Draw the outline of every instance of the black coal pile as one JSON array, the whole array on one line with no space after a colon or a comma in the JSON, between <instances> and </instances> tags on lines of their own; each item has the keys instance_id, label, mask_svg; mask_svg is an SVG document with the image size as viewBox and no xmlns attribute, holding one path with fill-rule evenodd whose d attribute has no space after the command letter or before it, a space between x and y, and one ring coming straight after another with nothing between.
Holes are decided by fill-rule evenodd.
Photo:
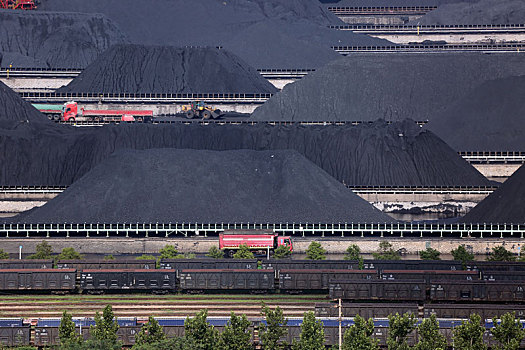
<instances>
[{"instance_id":1,"label":"black coal pile","mask_svg":"<svg viewBox=\"0 0 525 350\"><path fill-rule=\"evenodd\" d=\"M295 151L254 151L250 150L216 151L161 149L152 149L143 151L122 150L115 153L88 173L60 195L45 205L17 219L23 222L230 222L388 222L393 220L359 197Z\"/></svg>"},{"instance_id":2,"label":"black coal pile","mask_svg":"<svg viewBox=\"0 0 525 350\"><path fill-rule=\"evenodd\" d=\"M466 95L469 91L484 81L509 76L525 74L525 55L466 53L431 54L430 55L410 54L379 55L375 54L355 54L332 62L297 82L288 85L279 93L273 96L267 103L256 109L251 118L256 120L279 121L370 121L381 118L392 121L407 118L421 121L429 119L434 113Z\"/></svg>"},{"instance_id":3,"label":"black coal pile","mask_svg":"<svg viewBox=\"0 0 525 350\"><path fill-rule=\"evenodd\" d=\"M28 144L26 138L6 137L0 143L2 158L0 165L0 185L70 185L118 149L175 148L179 149L224 150L250 149L255 150L295 150L324 170L340 182L350 185L363 186L383 185L388 186L484 186L490 184L478 171L460 157L457 153L431 132L423 130L412 121L399 122L389 125L382 120L371 124L334 126L307 126L295 125L275 126L266 124L248 125L128 125L108 126L95 130L73 130L69 134L56 137L41 133L36 136L38 142ZM23 159L24 166L35 160L34 168L26 169L19 165Z\"/></svg>"},{"instance_id":4,"label":"black coal pile","mask_svg":"<svg viewBox=\"0 0 525 350\"><path fill-rule=\"evenodd\" d=\"M346 31L330 30L327 26L345 24L316 0L236 0L230 1L208 0L191 1L183 0L114 0L110 2L103 0L47 0L40 5L40 9L56 11L71 11L87 13L102 13L115 22L128 36L136 44L184 46L190 45L207 46L222 46L243 58L251 65L257 68L316 68L325 63L319 56L326 57L332 46L366 46L392 44L388 41ZM322 49L320 54L312 48L319 45ZM275 29L280 33L276 40L272 33ZM305 48L303 41L308 41L311 45ZM269 27L275 28L270 32L264 31ZM261 47L266 49L260 56ZM299 62L292 66L289 62Z\"/></svg>"},{"instance_id":5,"label":"black coal pile","mask_svg":"<svg viewBox=\"0 0 525 350\"><path fill-rule=\"evenodd\" d=\"M25 11L0 10L0 51L4 53L3 68L8 66L28 68L34 67L83 68L93 61L99 54L114 44L127 42L126 38L114 24L104 16L99 14L89 14Z\"/></svg>"},{"instance_id":6,"label":"black coal pile","mask_svg":"<svg viewBox=\"0 0 525 350\"><path fill-rule=\"evenodd\" d=\"M511 77L488 81L473 90L465 96L432 117L427 127L439 136L453 148L459 151L525 151L525 76Z\"/></svg>"},{"instance_id":7,"label":"black coal pile","mask_svg":"<svg viewBox=\"0 0 525 350\"><path fill-rule=\"evenodd\" d=\"M2 82L0 82L0 121L5 126L14 122L14 126L21 123L47 123L49 122L46 116L41 113L30 104L24 100L16 93L8 87Z\"/></svg>"},{"instance_id":8,"label":"black coal pile","mask_svg":"<svg viewBox=\"0 0 525 350\"><path fill-rule=\"evenodd\" d=\"M437 9L414 21L413 24L419 23L425 25L451 25L462 24L467 25L480 24L521 24L525 23L525 5L523 0L481 0L475 3L463 2L453 3L442 5Z\"/></svg>"},{"instance_id":9,"label":"black coal pile","mask_svg":"<svg viewBox=\"0 0 525 350\"><path fill-rule=\"evenodd\" d=\"M233 54L223 49L211 48L180 48L164 46L118 45L113 47L101 55L66 87L60 88L57 92L136 93L272 93L277 90L253 68Z\"/></svg>"},{"instance_id":10,"label":"black coal pile","mask_svg":"<svg viewBox=\"0 0 525 350\"><path fill-rule=\"evenodd\" d=\"M522 166L495 191L472 209L466 216L461 219L462 222L471 223L518 223L523 224L525 221L525 206L523 203L525 196L525 166Z\"/></svg>"}]
</instances>

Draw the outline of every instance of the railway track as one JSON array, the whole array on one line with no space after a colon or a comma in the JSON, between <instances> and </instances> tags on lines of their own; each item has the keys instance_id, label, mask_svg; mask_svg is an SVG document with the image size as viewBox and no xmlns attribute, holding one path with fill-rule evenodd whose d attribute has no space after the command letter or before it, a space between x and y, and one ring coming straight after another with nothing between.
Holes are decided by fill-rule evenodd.
<instances>
[{"instance_id":1,"label":"railway track","mask_svg":"<svg viewBox=\"0 0 525 350\"><path fill-rule=\"evenodd\" d=\"M120 317L177 316L191 316L203 309L207 309L210 316L229 316L231 311L251 317L256 317L260 316L262 300L267 305L273 308L279 306L288 317L300 317L307 311L315 311L315 303L328 302L327 295L283 296L264 295L260 296L248 295L168 295L164 296L119 294L115 295L91 296L87 295L71 296L29 295L4 296L0 309L0 317L60 317L63 311L66 310L76 316L92 317L96 311L103 309L106 305L111 304L116 315Z\"/></svg>"}]
</instances>

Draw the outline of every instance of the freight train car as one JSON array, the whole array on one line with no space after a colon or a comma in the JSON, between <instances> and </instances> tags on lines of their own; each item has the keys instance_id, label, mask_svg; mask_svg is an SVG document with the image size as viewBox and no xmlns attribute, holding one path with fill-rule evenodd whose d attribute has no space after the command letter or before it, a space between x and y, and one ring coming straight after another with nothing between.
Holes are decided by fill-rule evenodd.
<instances>
[{"instance_id":1,"label":"freight train car","mask_svg":"<svg viewBox=\"0 0 525 350\"><path fill-rule=\"evenodd\" d=\"M389 315L398 313L401 314L410 313L416 316L419 314L419 307L417 303L342 303L341 313L343 317L354 317L358 315L366 319L371 318L387 318ZM339 312L338 305L334 303L319 303L315 305L315 314L319 317L339 317Z\"/></svg>"},{"instance_id":2,"label":"freight train car","mask_svg":"<svg viewBox=\"0 0 525 350\"><path fill-rule=\"evenodd\" d=\"M182 270L179 275L180 281L180 289L184 291L191 291L195 292L215 290L217 291L226 290L230 290L253 292L266 292L275 290L274 274L274 270L267 270L231 269L227 270L203 269L196 269L194 270Z\"/></svg>"},{"instance_id":3,"label":"freight train car","mask_svg":"<svg viewBox=\"0 0 525 350\"><path fill-rule=\"evenodd\" d=\"M25 259L20 260L14 259L9 259L5 260L0 260L0 269L53 269L53 260L49 259L44 260L36 259L29 259L25 260Z\"/></svg>"},{"instance_id":4,"label":"freight train car","mask_svg":"<svg viewBox=\"0 0 525 350\"><path fill-rule=\"evenodd\" d=\"M0 347L14 347L28 345L30 344L31 326L28 324L24 324L22 318L2 318L0 321Z\"/></svg>"},{"instance_id":5,"label":"freight train car","mask_svg":"<svg viewBox=\"0 0 525 350\"><path fill-rule=\"evenodd\" d=\"M525 318L525 305L515 304L461 304L436 303L434 304L424 304L423 308L424 310L424 317L427 318L434 314L438 318L468 319L473 312L480 315L482 319L491 319L499 317L508 312L515 312L517 317L522 319Z\"/></svg>"},{"instance_id":6,"label":"freight train car","mask_svg":"<svg viewBox=\"0 0 525 350\"><path fill-rule=\"evenodd\" d=\"M359 270L359 265L358 261L346 260L302 260L280 259L271 259L269 260L262 260L261 263L262 268L267 269L273 269L278 271L283 270L297 270L301 269L308 270L327 270L331 269L338 270Z\"/></svg>"},{"instance_id":7,"label":"freight train car","mask_svg":"<svg viewBox=\"0 0 525 350\"><path fill-rule=\"evenodd\" d=\"M64 269L60 270L52 269L4 269L0 271L0 291L23 291L70 292L76 290L76 270L72 269Z\"/></svg>"},{"instance_id":8,"label":"freight train car","mask_svg":"<svg viewBox=\"0 0 525 350\"><path fill-rule=\"evenodd\" d=\"M197 269L258 269L258 263L257 259L161 259L160 264L160 269L174 269L178 270Z\"/></svg>"},{"instance_id":9,"label":"freight train car","mask_svg":"<svg viewBox=\"0 0 525 350\"><path fill-rule=\"evenodd\" d=\"M431 283L433 281L466 281L479 280L479 273L475 271L449 270L383 270L380 277L384 280L423 280L427 283Z\"/></svg>"},{"instance_id":10,"label":"freight train car","mask_svg":"<svg viewBox=\"0 0 525 350\"><path fill-rule=\"evenodd\" d=\"M441 282L430 285L430 300L435 301L473 301L496 302L521 302L525 301L525 283L521 282L501 282L497 283L482 281L470 281L469 283L453 281L451 282Z\"/></svg>"},{"instance_id":11,"label":"freight train car","mask_svg":"<svg viewBox=\"0 0 525 350\"><path fill-rule=\"evenodd\" d=\"M79 270L92 269L156 269L156 260L152 259L143 260L141 259L114 260L92 259L83 259L81 260L57 260L56 265L57 269L70 268Z\"/></svg>"},{"instance_id":12,"label":"freight train car","mask_svg":"<svg viewBox=\"0 0 525 350\"><path fill-rule=\"evenodd\" d=\"M426 298L426 283L423 281L411 280L413 281L394 281L372 280L348 280L344 281L338 280L330 281L329 294L331 299L356 300L372 300L395 301L424 301Z\"/></svg>"},{"instance_id":13,"label":"freight train car","mask_svg":"<svg viewBox=\"0 0 525 350\"><path fill-rule=\"evenodd\" d=\"M85 292L94 294L110 291L122 292L129 291L148 291L158 293L165 293L176 290L176 270L125 269L113 269L109 270L95 269L92 270L83 270L80 275L80 289Z\"/></svg>"},{"instance_id":14,"label":"freight train car","mask_svg":"<svg viewBox=\"0 0 525 350\"><path fill-rule=\"evenodd\" d=\"M377 279L377 271L373 270L337 270L333 269L327 270L287 270L283 269L279 271L279 288L284 291L289 292L316 292L325 290L326 292L329 288L329 281L332 279L353 279L357 280L366 279Z\"/></svg>"}]
</instances>

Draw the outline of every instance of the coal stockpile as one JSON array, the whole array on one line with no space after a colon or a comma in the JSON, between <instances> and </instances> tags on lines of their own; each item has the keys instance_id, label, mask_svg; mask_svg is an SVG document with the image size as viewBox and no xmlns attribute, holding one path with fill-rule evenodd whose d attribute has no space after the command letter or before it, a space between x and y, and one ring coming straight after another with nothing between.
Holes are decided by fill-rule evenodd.
<instances>
[{"instance_id":1,"label":"coal stockpile","mask_svg":"<svg viewBox=\"0 0 525 350\"><path fill-rule=\"evenodd\" d=\"M98 14L88 14L24 11L0 10L0 51L5 53L1 63L3 68L9 66L27 68L39 67L72 68L84 68L90 63L102 52L114 44L127 42L125 35L109 20L105 16Z\"/></svg>"},{"instance_id":2,"label":"coal stockpile","mask_svg":"<svg viewBox=\"0 0 525 350\"><path fill-rule=\"evenodd\" d=\"M325 64L330 56L333 46L354 46L391 45L388 41L346 31L330 30L327 26L345 24L315 0L238 0L228 1L206 0L195 1L179 0L114 0L110 2L103 0L47 0L38 7L43 10L62 11L71 11L87 13L102 13L115 22L128 36L132 42L138 44L184 46L190 45L207 46L222 46L236 54L256 68L316 68ZM275 30L279 34L275 38ZM314 47L320 47L317 52Z\"/></svg>"},{"instance_id":3,"label":"coal stockpile","mask_svg":"<svg viewBox=\"0 0 525 350\"><path fill-rule=\"evenodd\" d=\"M47 118L30 104L24 100L16 93L8 87L2 82L0 82L0 121L3 127L6 127L11 124L15 126L21 123L29 123L36 122L47 123L49 122Z\"/></svg>"},{"instance_id":4,"label":"coal stockpile","mask_svg":"<svg viewBox=\"0 0 525 350\"><path fill-rule=\"evenodd\" d=\"M484 81L509 76L525 74L525 55L468 53L424 54L390 54L386 55L368 54L353 54L330 63L297 82L290 84L264 104L255 110L251 117L255 120L278 121L371 121L381 118L392 121L410 118L420 121L429 120L433 114L466 95L472 89Z\"/></svg>"},{"instance_id":5,"label":"coal stockpile","mask_svg":"<svg viewBox=\"0 0 525 350\"><path fill-rule=\"evenodd\" d=\"M525 8L523 0L481 0L474 3L462 2L446 4L441 6L437 9L414 21L413 24L432 25L453 25L462 24L466 25L499 24L521 24L525 23Z\"/></svg>"},{"instance_id":6,"label":"coal stockpile","mask_svg":"<svg viewBox=\"0 0 525 350\"><path fill-rule=\"evenodd\" d=\"M472 209L466 216L461 219L462 222L471 223L525 223L525 206L523 203L525 196L525 166L521 166L512 176L503 183L500 187Z\"/></svg>"},{"instance_id":7,"label":"coal stockpile","mask_svg":"<svg viewBox=\"0 0 525 350\"><path fill-rule=\"evenodd\" d=\"M525 76L517 76L488 81L473 90L465 96L431 118L431 122L426 126L439 136L453 148L459 151L525 151Z\"/></svg>"},{"instance_id":8,"label":"coal stockpile","mask_svg":"<svg viewBox=\"0 0 525 350\"><path fill-rule=\"evenodd\" d=\"M254 151L250 150L216 151L161 149L152 149L143 151L120 150L97 166L60 195L43 206L18 219L25 222L240 222L389 222L393 220L356 195L315 165L296 152L288 150L274 151Z\"/></svg>"},{"instance_id":9,"label":"coal stockpile","mask_svg":"<svg viewBox=\"0 0 525 350\"><path fill-rule=\"evenodd\" d=\"M272 93L277 90L254 69L236 56L225 50L214 48L180 48L164 46L118 45L113 47L101 55L66 87L60 88L57 92L136 93Z\"/></svg>"},{"instance_id":10,"label":"coal stockpile","mask_svg":"<svg viewBox=\"0 0 525 350\"><path fill-rule=\"evenodd\" d=\"M3 160L0 164L0 185L70 185L116 150L123 149L175 148L180 149L223 150L251 149L256 150L295 150L324 170L340 182L357 186L406 186L485 186L491 184L478 171L460 157L457 153L431 132L423 130L412 121L399 122L389 125L382 120L371 124L335 126L309 126L293 125L277 126L265 124L249 125L130 125L107 126L96 130L73 130L68 133L63 132L56 136L47 131L33 136L39 142L31 143L23 137L5 137L0 144ZM35 160L35 166L26 170L21 164L26 165Z\"/></svg>"}]
</instances>

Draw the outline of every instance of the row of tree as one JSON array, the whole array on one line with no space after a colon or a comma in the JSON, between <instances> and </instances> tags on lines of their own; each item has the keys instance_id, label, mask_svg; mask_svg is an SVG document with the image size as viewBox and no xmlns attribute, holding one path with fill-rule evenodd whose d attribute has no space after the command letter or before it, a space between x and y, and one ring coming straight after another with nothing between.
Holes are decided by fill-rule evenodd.
<instances>
[{"instance_id":1,"label":"row of tree","mask_svg":"<svg viewBox=\"0 0 525 350\"><path fill-rule=\"evenodd\" d=\"M233 312L224 330L220 332L207 322L207 310L202 310L193 317L187 317L184 324L185 334L181 337L168 339L157 321L151 316L136 337L135 350L213 350L217 349L232 350L248 350L254 348L251 323L245 315L237 316ZM440 331L439 323L434 315L420 322L411 314L390 315L388 333L386 344L388 350L444 350L451 346L456 350L484 350L489 348L484 341L485 327L479 315L474 314L460 325L454 328L452 344L448 344L446 338ZM317 320L313 312L305 312L299 337L290 344L286 344L287 327L283 327L288 321L279 307L272 309L263 304L261 313L265 320L259 327L259 336L262 350L276 350L288 348L295 350L325 350L325 341L324 326L321 320ZM117 338L118 325L115 320L112 308L108 305L101 316L98 312L95 317L95 325L91 327L91 338L86 341L77 333L71 315L64 311L59 330L60 344L58 348L62 350L113 350L122 348ZM494 350L517 350L525 336L525 331L513 312L502 315L500 322L495 323L490 332L495 343ZM342 350L379 350L379 340L373 337L374 325L372 318L367 320L357 315L354 319L354 324L345 330L342 342ZM417 342L413 345L409 344L409 336L417 330Z\"/></svg>"},{"instance_id":2,"label":"row of tree","mask_svg":"<svg viewBox=\"0 0 525 350\"><path fill-rule=\"evenodd\" d=\"M30 259L49 259L54 257L60 260L69 260L82 259L82 255L73 248L64 248L60 254L55 256L51 245L45 241L36 246L36 252L28 257ZM136 258L138 259L148 259L160 261L160 259L174 259L185 258L190 259L195 257L195 253L182 254L172 245L167 245L159 250L158 256L145 254ZM382 241L379 245L378 251L372 253L374 259L381 260L397 260L401 258L399 251L394 250L392 244L387 241ZM502 246L497 246L492 248L492 252L487 256L487 261L514 261L518 260L514 254ZM313 241L306 250L306 258L312 260L325 260L327 252L320 243ZM474 260L474 255L466 249L464 245L459 245L457 248L452 250L451 254L455 260L461 261L464 265L468 262ZM349 260L357 260L362 262L363 260L359 246L352 244L347 248L344 259ZM424 251L418 252L422 260L440 260L440 251L429 247ZM233 257L237 259L253 259L254 255L246 245L241 245ZM283 245L274 250L274 258L279 259L289 258L292 253L287 246ZM213 245L206 256L219 259L224 257L224 252ZM0 249L0 259L9 259L9 254ZM114 259L113 255L108 255L103 258L110 260ZM520 256L519 261L525 261L525 256Z\"/></svg>"}]
</instances>

